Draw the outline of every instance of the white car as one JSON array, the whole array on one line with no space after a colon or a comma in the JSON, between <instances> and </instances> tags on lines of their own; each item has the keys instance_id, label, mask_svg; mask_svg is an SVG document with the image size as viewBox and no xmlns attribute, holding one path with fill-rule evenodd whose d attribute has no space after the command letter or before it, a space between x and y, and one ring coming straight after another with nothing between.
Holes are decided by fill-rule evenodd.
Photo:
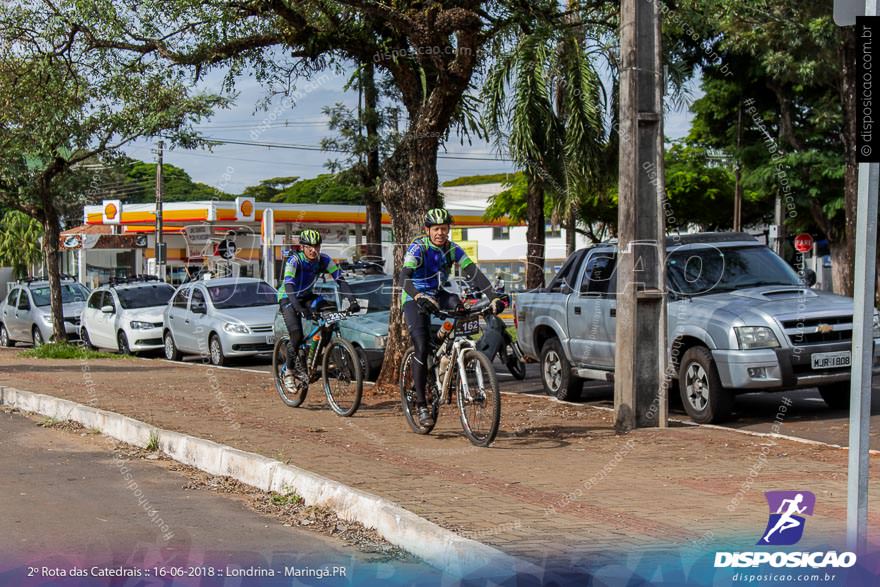
<instances>
[{"instance_id":1,"label":"white car","mask_svg":"<svg viewBox=\"0 0 880 587\"><path fill-rule=\"evenodd\" d=\"M162 335L164 322L163 311L176 290L166 283L144 277L114 282L95 289L90 296L82 314L81 329L80 335L86 346L117 350L122 353L127 354L150 350L161 349L163 345Z\"/></svg>"}]
</instances>

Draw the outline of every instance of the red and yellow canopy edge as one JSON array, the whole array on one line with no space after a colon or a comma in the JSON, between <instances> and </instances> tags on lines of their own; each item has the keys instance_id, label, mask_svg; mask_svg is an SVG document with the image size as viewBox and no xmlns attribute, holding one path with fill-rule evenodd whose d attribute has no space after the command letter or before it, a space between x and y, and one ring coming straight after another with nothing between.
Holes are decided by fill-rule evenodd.
<instances>
[{"instance_id":1,"label":"red and yellow canopy edge","mask_svg":"<svg viewBox=\"0 0 880 587\"><path fill-rule=\"evenodd\" d=\"M366 212L310 211L281 210L275 209L274 214L275 222L327 223L366 224ZM162 219L166 222L206 222L208 218L207 209L193 209L189 210L165 210ZM456 214L456 226L516 226L521 224L505 219L487 221L478 215L468 215ZM123 209L120 224L134 224L155 223L155 212L128 212ZM217 214L217 222L236 222L235 210L218 209ZM103 215L99 212L87 214L86 225L103 225ZM387 213L382 214L382 224L391 224L391 219ZM262 209L255 212L255 221L262 220Z\"/></svg>"}]
</instances>

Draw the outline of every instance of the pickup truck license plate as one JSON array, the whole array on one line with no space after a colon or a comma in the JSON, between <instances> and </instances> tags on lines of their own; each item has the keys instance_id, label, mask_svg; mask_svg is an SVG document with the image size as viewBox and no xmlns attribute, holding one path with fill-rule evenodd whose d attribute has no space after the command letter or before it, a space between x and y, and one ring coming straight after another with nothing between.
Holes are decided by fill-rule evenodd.
<instances>
[{"instance_id":1,"label":"pickup truck license plate","mask_svg":"<svg viewBox=\"0 0 880 587\"><path fill-rule=\"evenodd\" d=\"M849 367L851 364L851 351L838 351L840 352L818 353L811 355L812 369L817 370L834 368Z\"/></svg>"},{"instance_id":2,"label":"pickup truck license plate","mask_svg":"<svg viewBox=\"0 0 880 587\"><path fill-rule=\"evenodd\" d=\"M266 344L267 344L271 345L275 343L275 338L274 334L270 334L272 335L266 335Z\"/></svg>"}]
</instances>

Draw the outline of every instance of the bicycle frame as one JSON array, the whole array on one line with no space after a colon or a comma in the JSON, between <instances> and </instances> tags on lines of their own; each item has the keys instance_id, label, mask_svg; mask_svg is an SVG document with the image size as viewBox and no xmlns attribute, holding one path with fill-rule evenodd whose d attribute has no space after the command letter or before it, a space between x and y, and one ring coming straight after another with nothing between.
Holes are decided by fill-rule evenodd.
<instances>
[{"instance_id":1,"label":"bicycle frame","mask_svg":"<svg viewBox=\"0 0 880 587\"><path fill-rule=\"evenodd\" d=\"M335 335L339 334L338 319L329 324L322 314L314 327L308 334L304 336L299 348L308 350L312 339L316 334L320 333L320 339L309 364L305 365L308 373L312 373L316 370L319 359L323 356L323 351ZM351 314L346 312L336 312L335 310L334 314L345 314L345 318L350 317Z\"/></svg>"},{"instance_id":2,"label":"bicycle frame","mask_svg":"<svg viewBox=\"0 0 880 587\"><path fill-rule=\"evenodd\" d=\"M471 340L464 338L459 338L453 341L451 351L444 353L449 355L451 364L443 375L443 381L437 381L440 392L440 403L449 403L451 400L450 388L454 370L453 365L458 369L459 375L462 382L462 389L470 400L470 394L468 389L464 363L463 358L465 350L474 349L475 345ZM437 361L435 360L434 370L435 372L435 377L440 376L437 372Z\"/></svg>"}]
</instances>

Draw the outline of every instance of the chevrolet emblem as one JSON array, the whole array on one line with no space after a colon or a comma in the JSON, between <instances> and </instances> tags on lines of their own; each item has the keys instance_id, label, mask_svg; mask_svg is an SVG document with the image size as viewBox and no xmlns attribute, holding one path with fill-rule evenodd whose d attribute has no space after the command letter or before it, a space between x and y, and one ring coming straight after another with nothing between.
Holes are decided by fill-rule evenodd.
<instances>
[{"instance_id":1,"label":"chevrolet emblem","mask_svg":"<svg viewBox=\"0 0 880 587\"><path fill-rule=\"evenodd\" d=\"M819 324L816 328L816 332L818 333L825 334L829 333L833 331L833 326L829 324Z\"/></svg>"}]
</instances>

